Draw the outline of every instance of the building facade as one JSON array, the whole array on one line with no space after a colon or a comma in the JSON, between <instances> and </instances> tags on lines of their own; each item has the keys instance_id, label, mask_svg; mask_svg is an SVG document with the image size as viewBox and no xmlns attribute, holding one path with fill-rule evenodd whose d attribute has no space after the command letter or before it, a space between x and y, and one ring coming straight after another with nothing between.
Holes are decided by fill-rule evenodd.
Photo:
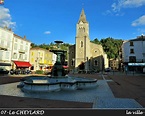
<instances>
[{"instance_id":1,"label":"building facade","mask_svg":"<svg viewBox=\"0 0 145 116\"><path fill-rule=\"evenodd\" d=\"M2 68L6 68L4 69L10 70L11 68L11 58L12 54L11 56L12 52L11 54L12 48L13 34L13 33L10 28L9 30L7 27L1 28L0 26L0 67Z\"/></svg>"},{"instance_id":2,"label":"building facade","mask_svg":"<svg viewBox=\"0 0 145 116\"><path fill-rule=\"evenodd\" d=\"M82 9L79 20L76 26L76 32L75 45L70 46L69 49L69 67L70 70L74 69L77 70L81 70L90 71L95 70L100 71L107 67L108 63L107 63L108 61L106 55L103 50L102 46L94 43L90 42L89 33L89 24L87 20L86 21L86 16L84 10L85 9Z\"/></svg>"},{"instance_id":3,"label":"building facade","mask_svg":"<svg viewBox=\"0 0 145 116\"><path fill-rule=\"evenodd\" d=\"M12 63L12 69L28 69L32 66L31 65L29 61L29 56L30 58L29 51L30 53L31 42L26 39L26 36L23 37L23 38L15 34L14 34L13 38L12 47L12 59L11 57Z\"/></svg>"},{"instance_id":4,"label":"building facade","mask_svg":"<svg viewBox=\"0 0 145 116\"><path fill-rule=\"evenodd\" d=\"M23 69L21 68L25 69L31 67L31 64L29 62L29 54L30 50L31 42L26 39L26 36L24 36L24 38L21 37L13 33L11 29L6 28L8 27L1 28L0 26L0 67L3 67L8 70L13 69Z\"/></svg>"},{"instance_id":5,"label":"building facade","mask_svg":"<svg viewBox=\"0 0 145 116\"><path fill-rule=\"evenodd\" d=\"M35 70L33 71L39 70L43 70L43 71L51 69L51 68L54 64L56 61L56 55L48 50L42 48L36 47L35 48L31 48L30 51L30 62L32 65L32 66L31 70Z\"/></svg>"},{"instance_id":6,"label":"building facade","mask_svg":"<svg viewBox=\"0 0 145 116\"><path fill-rule=\"evenodd\" d=\"M139 36L137 38L126 41L123 42L122 49L122 59L124 70L135 71L139 71L139 72L141 71L142 73L144 66L145 68L145 36L143 35Z\"/></svg>"}]
</instances>

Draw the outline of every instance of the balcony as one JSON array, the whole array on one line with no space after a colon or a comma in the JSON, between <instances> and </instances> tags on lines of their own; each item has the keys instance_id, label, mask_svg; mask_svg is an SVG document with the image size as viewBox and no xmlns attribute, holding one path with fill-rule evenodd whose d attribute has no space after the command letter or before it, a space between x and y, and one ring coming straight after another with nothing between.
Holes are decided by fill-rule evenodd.
<instances>
[{"instance_id":1,"label":"balcony","mask_svg":"<svg viewBox=\"0 0 145 116\"><path fill-rule=\"evenodd\" d=\"M25 53L25 50L23 49L19 49L19 53Z\"/></svg>"},{"instance_id":2,"label":"balcony","mask_svg":"<svg viewBox=\"0 0 145 116\"><path fill-rule=\"evenodd\" d=\"M4 50L7 51L8 50L8 46L4 45L1 44L0 46L0 50Z\"/></svg>"}]
</instances>

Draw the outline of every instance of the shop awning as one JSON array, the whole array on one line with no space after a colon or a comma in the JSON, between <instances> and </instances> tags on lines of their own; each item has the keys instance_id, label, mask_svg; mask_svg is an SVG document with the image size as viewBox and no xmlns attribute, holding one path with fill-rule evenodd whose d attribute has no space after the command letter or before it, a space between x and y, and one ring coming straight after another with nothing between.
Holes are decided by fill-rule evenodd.
<instances>
[{"instance_id":1,"label":"shop awning","mask_svg":"<svg viewBox=\"0 0 145 116\"><path fill-rule=\"evenodd\" d=\"M64 64L63 68L67 69L68 67L69 66L65 66Z\"/></svg>"},{"instance_id":2,"label":"shop awning","mask_svg":"<svg viewBox=\"0 0 145 116\"><path fill-rule=\"evenodd\" d=\"M28 62L17 61L13 61L17 67L31 67L32 65Z\"/></svg>"}]
</instances>

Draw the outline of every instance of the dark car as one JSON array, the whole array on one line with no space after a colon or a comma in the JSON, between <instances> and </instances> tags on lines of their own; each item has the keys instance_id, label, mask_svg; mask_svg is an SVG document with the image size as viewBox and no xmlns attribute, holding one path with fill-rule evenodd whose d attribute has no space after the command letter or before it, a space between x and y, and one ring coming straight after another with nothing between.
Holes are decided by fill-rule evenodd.
<instances>
[{"instance_id":1,"label":"dark car","mask_svg":"<svg viewBox=\"0 0 145 116\"><path fill-rule=\"evenodd\" d=\"M11 69L10 72L11 75L16 74L14 75L18 75L22 72L21 71L17 69L13 70L15 69Z\"/></svg>"},{"instance_id":2,"label":"dark car","mask_svg":"<svg viewBox=\"0 0 145 116\"><path fill-rule=\"evenodd\" d=\"M10 73L9 72L9 71L3 68L0 68L0 73L1 75L6 74Z\"/></svg>"},{"instance_id":3,"label":"dark car","mask_svg":"<svg viewBox=\"0 0 145 116\"><path fill-rule=\"evenodd\" d=\"M110 72L111 71L111 67L109 67L105 69L105 72Z\"/></svg>"},{"instance_id":4,"label":"dark car","mask_svg":"<svg viewBox=\"0 0 145 116\"><path fill-rule=\"evenodd\" d=\"M31 74L32 73L31 70L26 70L25 73L27 74Z\"/></svg>"},{"instance_id":5,"label":"dark car","mask_svg":"<svg viewBox=\"0 0 145 116\"><path fill-rule=\"evenodd\" d=\"M11 69L10 72L11 75L15 74L15 70L13 69Z\"/></svg>"}]
</instances>

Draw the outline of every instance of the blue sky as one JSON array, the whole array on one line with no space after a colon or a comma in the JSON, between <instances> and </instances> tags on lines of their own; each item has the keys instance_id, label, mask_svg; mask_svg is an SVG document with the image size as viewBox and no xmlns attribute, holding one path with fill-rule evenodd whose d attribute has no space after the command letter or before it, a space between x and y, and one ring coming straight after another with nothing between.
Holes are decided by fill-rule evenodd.
<instances>
[{"instance_id":1,"label":"blue sky","mask_svg":"<svg viewBox=\"0 0 145 116\"><path fill-rule=\"evenodd\" d=\"M110 37L117 39L121 39L126 40L135 38L140 35L145 33L145 0L5 0L4 5L0 5L0 26L4 26L6 25L13 30L16 35L22 36L26 35L27 39L36 44L44 44L42 43L48 44L57 40L61 40L66 43L75 44L76 29L76 25L79 19L82 8L84 8L87 20L90 26L90 39L93 40L96 38L100 39Z\"/></svg>"}]
</instances>

